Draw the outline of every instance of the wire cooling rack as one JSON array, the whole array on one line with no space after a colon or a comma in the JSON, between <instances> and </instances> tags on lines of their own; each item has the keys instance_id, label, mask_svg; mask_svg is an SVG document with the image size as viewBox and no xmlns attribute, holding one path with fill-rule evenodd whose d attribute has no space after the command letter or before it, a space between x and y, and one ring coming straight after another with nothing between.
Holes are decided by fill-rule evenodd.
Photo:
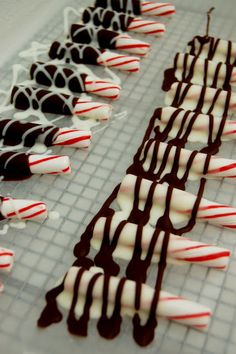
<instances>
[{"instance_id":1,"label":"wire cooling rack","mask_svg":"<svg viewBox=\"0 0 236 354\"><path fill-rule=\"evenodd\" d=\"M67 154L71 157L73 170L70 176L34 176L29 180L18 183L9 182L1 183L1 195L9 193L15 197L42 200L46 202L49 209L58 211L61 215L60 220L49 220L42 224L30 222L24 230L10 229L6 236L0 235L0 241L3 246L14 249L16 253L15 266L11 275L3 278L5 285L5 291L0 297L0 352L11 354L39 354L90 353L94 351L98 353L136 353L193 354L201 353L212 354L228 354L235 353L236 339L236 234L207 224L198 224L191 233L192 237L197 240L203 240L208 243L216 243L231 250L232 256L227 272L212 270L195 265L178 266L169 266L166 271L162 289L187 297L210 307L214 313L208 332L203 333L165 320L160 320L154 342L148 347L144 349L137 347L133 341L130 319L124 319L120 336L111 342L98 337L95 320L90 322L88 338L83 339L74 337L68 334L65 321L44 330L38 330L36 326L37 319L44 305L44 295L67 270L74 260L73 248L88 223L111 192L116 184L120 182L142 138L155 107L164 105L164 95L161 90L164 69L171 65L175 52L184 50L188 41L196 34L205 33L205 12L212 4L217 8L211 27L211 35L236 41L236 33L234 1L199 1L176 0L177 14L170 20L165 20L167 27L167 35L162 39L145 37L152 45L152 51L149 57L143 60L140 73L131 75L120 74L123 88L121 99L114 103L115 113L127 111L126 119L115 119L100 126L94 136L92 146L88 151L77 151L73 149L55 148L55 153ZM208 181L204 196L209 199L236 206L236 184L232 181ZM62 36L62 13L60 12L36 35L31 39L46 43ZM9 60L0 76L1 88L9 87L11 76L11 66L15 63L30 64L15 55L13 60ZM236 145L228 143L221 146L220 156L236 158ZM90 5L92 0L68 1L68 5L76 7ZM190 187L194 193L194 183Z\"/></svg>"}]
</instances>

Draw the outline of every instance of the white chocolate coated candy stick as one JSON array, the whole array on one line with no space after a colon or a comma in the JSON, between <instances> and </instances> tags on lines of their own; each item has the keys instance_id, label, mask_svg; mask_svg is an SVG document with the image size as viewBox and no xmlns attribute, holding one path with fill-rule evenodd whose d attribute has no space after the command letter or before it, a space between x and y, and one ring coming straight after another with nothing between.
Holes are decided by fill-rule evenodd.
<instances>
[{"instance_id":1,"label":"white chocolate coated candy stick","mask_svg":"<svg viewBox=\"0 0 236 354\"><path fill-rule=\"evenodd\" d=\"M178 236L170 233L167 251L167 263L180 265L188 263L194 263L205 266L220 269L226 269L229 261L230 251L227 249L213 245L195 241L189 238ZM135 247L138 230L138 225L133 223L127 222L120 232L118 242L113 254L116 257L130 261L133 255L136 251ZM94 248L99 250L104 237L105 227L107 219L104 217L100 217L97 221L94 227L91 243ZM155 229L148 225L142 227L141 245L142 253L142 257L146 257L153 238L157 232ZM152 255L152 262L155 263L159 262L165 231L158 231L158 236L155 244L154 251ZM114 214L112 218L109 233L109 240L112 241L121 219Z\"/></svg>"},{"instance_id":2,"label":"white chocolate coated candy stick","mask_svg":"<svg viewBox=\"0 0 236 354\"><path fill-rule=\"evenodd\" d=\"M121 54L112 52L107 50L104 50L99 56L97 60L97 64L101 65L119 70L123 71L132 72L138 72L140 69L140 58Z\"/></svg>"},{"instance_id":3,"label":"white chocolate coated candy stick","mask_svg":"<svg viewBox=\"0 0 236 354\"><path fill-rule=\"evenodd\" d=\"M174 69L174 75L173 79L190 83L200 85L204 85L216 88L219 88L228 90L232 86L236 86L236 68L231 65L216 62L216 61L204 59L200 57L196 57L186 53L177 53L175 57L173 71ZM169 70L167 70L167 79Z\"/></svg>"},{"instance_id":4,"label":"white chocolate coated candy stick","mask_svg":"<svg viewBox=\"0 0 236 354\"><path fill-rule=\"evenodd\" d=\"M236 65L236 43L234 42L208 36L209 37L203 36L195 36L188 44L187 51L192 55L199 56L203 58L207 58L207 59L228 64Z\"/></svg>"},{"instance_id":5,"label":"white chocolate coated candy stick","mask_svg":"<svg viewBox=\"0 0 236 354\"><path fill-rule=\"evenodd\" d=\"M4 272L10 272L13 266L14 260L14 252L12 250L0 247L0 270Z\"/></svg>"},{"instance_id":6,"label":"white chocolate coated candy stick","mask_svg":"<svg viewBox=\"0 0 236 354\"><path fill-rule=\"evenodd\" d=\"M68 174L71 172L70 161L69 157L67 156L51 155L29 155L29 167L32 174Z\"/></svg>"},{"instance_id":7,"label":"white chocolate coated candy stick","mask_svg":"<svg viewBox=\"0 0 236 354\"><path fill-rule=\"evenodd\" d=\"M86 148L90 146L92 136L91 131L80 130L76 129L64 128L60 128L58 133L55 138L53 142L53 146L62 146L67 147L82 148Z\"/></svg>"},{"instance_id":8,"label":"white chocolate coated candy stick","mask_svg":"<svg viewBox=\"0 0 236 354\"><path fill-rule=\"evenodd\" d=\"M141 2L140 3L141 9L141 13L146 16L170 16L176 13L175 8L173 4L169 3L165 3L149 1L143 1Z\"/></svg>"},{"instance_id":9,"label":"white chocolate coated candy stick","mask_svg":"<svg viewBox=\"0 0 236 354\"><path fill-rule=\"evenodd\" d=\"M57 298L58 304L69 311L72 301L74 292L75 283L78 273L82 271L78 292L78 298L75 310L78 317L83 313L83 308L84 300L86 296L87 289L93 278L98 272L99 274L93 287L92 304L90 310L90 316L93 318L99 318L101 314L101 310L103 302L103 297L104 275L101 268L92 267L89 271L78 267L71 267L66 276L64 282L64 290ZM199 329L205 329L208 327L211 314L210 309L202 305L161 290L157 308L156 309L156 316L165 318L176 321L184 325L187 325ZM125 278L124 285L121 294L121 314L131 316L138 312L141 318L146 319L149 314L155 290L144 282L141 286L140 299L140 306L137 311L135 308L136 282ZM107 298L109 305L113 308L116 301L116 296L121 279L113 276L109 276L109 284Z\"/></svg>"},{"instance_id":10,"label":"white chocolate coated candy stick","mask_svg":"<svg viewBox=\"0 0 236 354\"><path fill-rule=\"evenodd\" d=\"M7 197L2 197L0 207L0 213L2 218L4 219L27 220L42 221L46 219L47 217L47 211L45 203L44 203L40 201L36 201L20 199L15 199Z\"/></svg>"},{"instance_id":11,"label":"white chocolate coated candy stick","mask_svg":"<svg viewBox=\"0 0 236 354\"><path fill-rule=\"evenodd\" d=\"M105 80L94 78L90 76L87 76L84 83L85 87L85 90L90 93L109 99L118 99L120 95L120 91L121 89L120 85L113 83L109 82Z\"/></svg>"},{"instance_id":12,"label":"white chocolate coated candy stick","mask_svg":"<svg viewBox=\"0 0 236 354\"><path fill-rule=\"evenodd\" d=\"M181 83L173 83L170 90L167 93L165 97L165 104L180 108L187 109L201 113L208 114L213 114L219 116L226 114L234 113L236 110L236 93L229 91L218 89L197 85L193 85L180 82Z\"/></svg>"},{"instance_id":13,"label":"white chocolate coated candy stick","mask_svg":"<svg viewBox=\"0 0 236 354\"><path fill-rule=\"evenodd\" d=\"M126 175L121 184L117 197L117 201L125 217L128 217L134 208L134 199L138 200L139 210L143 210L150 190L152 191L152 205L148 208L151 208L149 216L149 222L152 226L156 226L157 221L162 217L165 211L167 202L169 185L167 183L159 184L146 179L142 178L139 188L138 195L135 192L136 183L138 183L138 177L129 174ZM210 201L204 198L201 198L196 217L196 221L207 222L217 226L220 226L232 229L236 229L236 208ZM175 225L184 222L188 222L192 214L193 207L197 197L195 195L173 187L170 203L170 219L174 226Z\"/></svg>"},{"instance_id":14,"label":"white chocolate coated candy stick","mask_svg":"<svg viewBox=\"0 0 236 354\"><path fill-rule=\"evenodd\" d=\"M168 106L160 109L155 122L155 127L159 126L162 133L168 127L168 137L174 138L179 135L179 132L183 125L184 126L180 138L184 136L190 123L191 125L191 129L188 136L187 140L193 142L197 142L208 143L209 133L215 139L219 130L222 119L223 118L215 116L211 116L201 113L197 114L193 112ZM221 137L221 141L230 141L236 139L236 121L232 120L226 120ZM174 116L173 125L171 121ZM212 119L212 126L210 123ZM187 118L185 121L185 116ZM192 125L192 120L194 121Z\"/></svg>"},{"instance_id":15,"label":"white chocolate coated candy stick","mask_svg":"<svg viewBox=\"0 0 236 354\"><path fill-rule=\"evenodd\" d=\"M89 118L97 120L109 120L112 114L112 106L108 104L97 102L91 101L86 99L80 98L75 105L74 110L74 114L80 116Z\"/></svg>"},{"instance_id":16,"label":"white chocolate coated candy stick","mask_svg":"<svg viewBox=\"0 0 236 354\"><path fill-rule=\"evenodd\" d=\"M210 156L208 171L204 174L204 166L208 155L200 152L196 153L190 150L177 147L171 144L160 142L154 139L146 140L140 159L142 163L144 171L149 171L151 167L153 173L158 173L158 171L162 166L162 161L166 158L165 166L159 178L161 178L167 174L171 173L174 164L178 163L178 170L177 174L180 179L187 170L189 161L194 156L189 169L188 180L196 180L205 177L210 179L225 178L236 178L236 160L221 158L217 156ZM156 165L152 166L153 154L156 158Z\"/></svg>"}]
</instances>

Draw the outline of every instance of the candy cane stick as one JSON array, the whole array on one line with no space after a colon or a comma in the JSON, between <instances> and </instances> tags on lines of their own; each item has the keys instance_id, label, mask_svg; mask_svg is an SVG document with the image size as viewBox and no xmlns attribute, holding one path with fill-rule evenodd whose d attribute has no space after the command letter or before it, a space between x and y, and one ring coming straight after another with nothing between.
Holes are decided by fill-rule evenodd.
<instances>
[{"instance_id":1,"label":"candy cane stick","mask_svg":"<svg viewBox=\"0 0 236 354\"><path fill-rule=\"evenodd\" d=\"M55 139L52 144L54 146L74 147L75 148L86 148L90 146L91 140L91 131L80 130L76 129L64 128L60 128L58 133Z\"/></svg>"},{"instance_id":2,"label":"candy cane stick","mask_svg":"<svg viewBox=\"0 0 236 354\"><path fill-rule=\"evenodd\" d=\"M197 142L208 143L209 135L212 136L213 140L215 139L219 130L222 119L221 117L214 116L210 116L205 114L195 113L191 111L187 111L183 109L178 109L170 106L156 109L156 114L155 127L159 126L162 133L166 129L168 129L168 136L172 138L176 138L179 134L180 129L182 129L182 134L180 134L180 138L183 137L186 132L187 128L191 125L191 129L187 137L188 141ZM232 120L226 120L221 137L221 141L230 141L236 139L236 121ZM185 121L185 116L187 118Z\"/></svg>"},{"instance_id":3,"label":"candy cane stick","mask_svg":"<svg viewBox=\"0 0 236 354\"><path fill-rule=\"evenodd\" d=\"M42 221L46 219L47 217L47 211L45 203L44 203L40 201L36 201L20 199L15 199L7 197L1 197L0 212L0 218L4 219L27 220Z\"/></svg>"},{"instance_id":4,"label":"candy cane stick","mask_svg":"<svg viewBox=\"0 0 236 354\"><path fill-rule=\"evenodd\" d=\"M10 272L13 266L14 260L14 252L12 250L0 247L0 270L4 272Z\"/></svg>"},{"instance_id":5,"label":"candy cane stick","mask_svg":"<svg viewBox=\"0 0 236 354\"><path fill-rule=\"evenodd\" d=\"M69 89L71 92L76 93L86 92L90 93L110 99L117 99L119 96L121 88L119 85L105 80L99 79L98 77L89 75L86 73L64 65L55 65L51 63L36 62L32 64L30 71L31 79L36 81L38 84L50 87L51 86L56 86L56 87Z\"/></svg>"},{"instance_id":6,"label":"candy cane stick","mask_svg":"<svg viewBox=\"0 0 236 354\"><path fill-rule=\"evenodd\" d=\"M62 173L67 174L71 172L69 156L49 155L33 155L26 153L22 153L9 151L5 152L5 151L0 154L1 174L4 180L20 180L28 178L33 174L58 174Z\"/></svg>"},{"instance_id":7,"label":"candy cane stick","mask_svg":"<svg viewBox=\"0 0 236 354\"><path fill-rule=\"evenodd\" d=\"M180 82L181 83L173 83L170 90L167 93L165 97L165 104L170 105L176 107L187 109L201 113L208 114L212 113L218 116L222 116L224 114L228 114L236 112L236 93L229 91L218 89L197 85L193 85Z\"/></svg>"},{"instance_id":8,"label":"candy cane stick","mask_svg":"<svg viewBox=\"0 0 236 354\"><path fill-rule=\"evenodd\" d=\"M162 162L166 156L166 159L165 167L161 174L160 178L171 172L174 164L178 164L178 175L180 179L184 174L188 168L189 172L188 177L189 180L194 180L199 179L203 176L210 179L215 178L236 178L236 160L222 158L215 156L210 157L207 173L203 175L204 167L207 158L208 158L207 154L198 152L198 153L169 144L161 142L155 139L151 139L146 141L142 152L140 158L144 171L150 171L151 174L157 174L162 165ZM156 164L152 167L153 154L156 158ZM192 164L188 166L189 162L192 158L193 156Z\"/></svg>"},{"instance_id":9,"label":"candy cane stick","mask_svg":"<svg viewBox=\"0 0 236 354\"><path fill-rule=\"evenodd\" d=\"M66 115L71 115L73 114L84 117L101 120L106 120L110 118L112 110L112 106L108 104L91 101L74 96L42 89L41 88L21 86L13 86L11 97L11 103L13 103L16 108L23 110L30 109L34 109L36 103L37 101L37 108L46 113L52 113Z\"/></svg>"},{"instance_id":10,"label":"candy cane stick","mask_svg":"<svg viewBox=\"0 0 236 354\"><path fill-rule=\"evenodd\" d=\"M148 1L142 1L140 5L141 5L141 13L146 16L170 16L176 13L175 8L172 3L159 3Z\"/></svg>"},{"instance_id":11,"label":"candy cane stick","mask_svg":"<svg viewBox=\"0 0 236 354\"><path fill-rule=\"evenodd\" d=\"M178 296L169 293L161 290L160 294L159 301L156 311L156 316L165 318L176 321L182 324L190 326L199 329L205 329L208 327L211 314L210 309L206 307ZM121 310L123 315L133 316L134 314L138 312L141 318L147 318L150 311L151 305L155 290L147 284L141 284L140 306L139 310L135 310L136 281L126 279L121 294ZM100 316L101 311L95 311L95 307L99 306L101 310L103 299L103 292L104 276L101 269L97 268L90 268L90 270L84 270L80 282L78 293L78 298L77 303L81 303L84 304L84 298L86 295L87 289L96 272L101 272L100 276L97 279L93 288L93 303L90 311L90 315L92 318L96 318ZM64 289L61 294L57 297L57 301L60 306L69 310L71 305L75 289L74 287L76 278L81 268L77 267L71 267L66 276L64 282ZM113 276L108 276L109 281L108 294L107 298L109 306L114 307L117 290L121 279ZM80 306L76 306L75 309L78 318L83 310Z\"/></svg>"},{"instance_id":12,"label":"candy cane stick","mask_svg":"<svg viewBox=\"0 0 236 354\"><path fill-rule=\"evenodd\" d=\"M71 173L70 160L68 156L50 155L29 155L29 167L32 174L67 174Z\"/></svg>"},{"instance_id":13,"label":"candy cane stick","mask_svg":"<svg viewBox=\"0 0 236 354\"><path fill-rule=\"evenodd\" d=\"M195 36L188 44L187 51L192 55L198 56L219 62L235 65L236 63L236 43L234 42L218 38L207 36Z\"/></svg>"},{"instance_id":14,"label":"candy cane stick","mask_svg":"<svg viewBox=\"0 0 236 354\"><path fill-rule=\"evenodd\" d=\"M0 118L0 139L2 139L3 144L6 145L12 146L21 144L26 147L31 147L39 142L43 144L48 147L49 146L59 145L78 148L84 148L90 146L91 136L91 131L82 130L67 128L59 128L54 125L44 125L33 123L27 122L23 122L12 119Z\"/></svg>"},{"instance_id":15,"label":"candy cane stick","mask_svg":"<svg viewBox=\"0 0 236 354\"><path fill-rule=\"evenodd\" d=\"M115 49L123 50L133 54L137 54L143 56L147 54L150 49L150 44L133 38L127 34L121 34L118 32L98 27L88 25L76 24L72 24L70 31L70 36L72 41L78 43L89 44L93 41L97 42L100 48Z\"/></svg>"},{"instance_id":16,"label":"candy cane stick","mask_svg":"<svg viewBox=\"0 0 236 354\"><path fill-rule=\"evenodd\" d=\"M99 56L97 60L97 64L120 70L130 72L138 72L140 69L140 59L137 57L133 57L125 55L119 54L105 50Z\"/></svg>"},{"instance_id":17,"label":"candy cane stick","mask_svg":"<svg viewBox=\"0 0 236 354\"><path fill-rule=\"evenodd\" d=\"M85 88L88 93L90 93L110 99L114 99L115 100L119 98L121 89L120 85L113 83L100 79L94 79L93 77L87 76L85 80Z\"/></svg>"},{"instance_id":18,"label":"candy cane stick","mask_svg":"<svg viewBox=\"0 0 236 354\"><path fill-rule=\"evenodd\" d=\"M140 19L129 15L124 13L120 13L99 7L87 7L84 11L82 15L82 22L86 24L88 23L92 23L96 26L102 26L105 28L110 28L116 31L119 30L126 31L130 31L158 36L162 36L165 33L166 29L164 24L159 22L147 20Z\"/></svg>"},{"instance_id":19,"label":"candy cane stick","mask_svg":"<svg viewBox=\"0 0 236 354\"><path fill-rule=\"evenodd\" d=\"M152 188L152 203L150 212L149 223L154 226L155 226L160 217L163 216L166 206L168 195L168 190L169 186L165 183L159 184L143 178L142 177L138 195L135 194L135 186L138 181L138 177L131 175L126 175L121 184L117 197L117 201L125 216L128 216L134 207L134 200L138 200L140 210L143 210L150 189ZM202 197L197 211L196 218L197 221L208 222L217 226L221 226L232 229L236 228L236 208L210 201ZM173 188L170 203L170 219L174 225L184 222L189 221L196 199L195 195L179 189Z\"/></svg>"},{"instance_id":20,"label":"candy cane stick","mask_svg":"<svg viewBox=\"0 0 236 354\"><path fill-rule=\"evenodd\" d=\"M229 261L230 251L226 249L217 246L195 241L191 239L170 234L167 252L167 263L180 265L188 263L194 263L213 268L224 269L227 267ZM119 234L118 242L113 254L116 257L130 261L132 259L132 255L136 252L136 240L138 233L139 226L133 223L127 222ZM155 263L159 261L165 232L160 230L158 231L147 225L142 227L141 245L142 253L142 258L146 257L152 240L157 235L158 235L151 261ZM93 247L98 250L100 249L105 233L105 225L108 218L102 217L97 220L97 221L94 227L91 242ZM108 235L111 243L113 239L121 220L115 213L112 218Z\"/></svg>"}]
</instances>

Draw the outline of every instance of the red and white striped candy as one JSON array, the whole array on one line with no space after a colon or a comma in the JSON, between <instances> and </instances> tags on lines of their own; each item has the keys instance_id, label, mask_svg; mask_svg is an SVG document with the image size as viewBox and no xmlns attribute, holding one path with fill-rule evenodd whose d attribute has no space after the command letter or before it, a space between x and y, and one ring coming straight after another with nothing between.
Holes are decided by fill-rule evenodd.
<instances>
[{"instance_id":1,"label":"red and white striped candy","mask_svg":"<svg viewBox=\"0 0 236 354\"><path fill-rule=\"evenodd\" d=\"M107 50L104 50L99 56L97 60L97 63L104 66L117 69L118 70L130 72L138 72L140 69L140 58L121 54L112 52Z\"/></svg>"},{"instance_id":2,"label":"red and white striped candy","mask_svg":"<svg viewBox=\"0 0 236 354\"><path fill-rule=\"evenodd\" d=\"M162 291L161 290L156 313L157 317L163 317L199 329L205 329L208 327L211 314L211 310L206 307L178 296ZM155 291L152 287L144 283L141 286L140 306L138 310L135 309L136 282L132 280L126 279L122 290L121 299L121 314L131 316L138 312L140 316L145 321L150 312L151 306ZM104 275L101 268L93 267L88 270L84 269L80 281L78 292L78 298L77 303L84 303L84 298L86 295L89 284L96 273L100 273L93 288L92 297L92 304L90 310L90 314L91 318L100 318L103 301L103 293ZM74 295L75 287L75 282L78 272L82 269L79 267L71 267L65 276L64 287L63 291L56 299L59 305L69 310ZM108 293L107 297L109 305L113 308L116 300L116 294L121 278L110 276L109 279ZM75 310L78 318L83 311L83 306L75 306Z\"/></svg>"},{"instance_id":3,"label":"red and white striped candy","mask_svg":"<svg viewBox=\"0 0 236 354\"><path fill-rule=\"evenodd\" d=\"M54 141L53 142L53 146L61 146L79 148L86 148L90 146L91 140L91 135L92 137L91 131L80 130L76 129L64 128L60 128L60 129Z\"/></svg>"},{"instance_id":4,"label":"red and white striped candy","mask_svg":"<svg viewBox=\"0 0 236 354\"><path fill-rule=\"evenodd\" d=\"M42 221L46 219L48 215L45 203L38 201L19 199L15 199L7 197L3 197L2 202L0 206L0 211L2 215L5 219L26 220Z\"/></svg>"},{"instance_id":5,"label":"red and white striped candy","mask_svg":"<svg viewBox=\"0 0 236 354\"><path fill-rule=\"evenodd\" d=\"M100 79L96 79L92 77L88 76L87 76L84 83L86 92L87 92L110 99L118 99L120 95L120 91L121 89L120 85L113 83Z\"/></svg>"},{"instance_id":6,"label":"red and white striped candy","mask_svg":"<svg viewBox=\"0 0 236 354\"><path fill-rule=\"evenodd\" d=\"M97 120L106 120L110 119L112 112L112 106L108 104L97 102L92 101L81 98L79 98L74 108L74 114L80 116L89 118Z\"/></svg>"},{"instance_id":7,"label":"red and white striped candy","mask_svg":"<svg viewBox=\"0 0 236 354\"><path fill-rule=\"evenodd\" d=\"M14 260L14 252L11 250L4 248L0 247L0 270L4 272L10 272L13 266Z\"/></svg>"},{"instance_id":8,"label":"red and white striped candy","mask_svg":"<svg viewBox=\"0 0 236 354\"><path fill-rule=\"evenodd\" d=\"M154 35L158 37L159 37L165 34L166 28L164 24L159 22L147 20L140 19L138 18L134 18L128 27L128 31L132 31L137 33L141 33L145 34Z\"/></svg>"},{"instance_id":9,"label":"red and white striped candy","mask_svg":"<svg viewBox=\"0 0 236 354\"><path fill-rule=\"evenodd\" d=\"M150 44L133 38L130 36L126 34L122 34L117 37L116 38L116 43L115 45L116 49L125 51L138 55L143 56L147 55L150 50Z\"/></svg>"},{"instance_id":10,"label":"red and white striped candy","mask_svg":"<svg viewBox=\"0 0 236 354\"><path fill-rule=\"evenodd\" d=\"M188 117L185 125L185 129L182 129L183 119L186 115L187 111L183 110L179 110L178 115L177 112L178 109L170 106L162 107L160 117L159 114L155 122L155 127L158 126L160 127L160 131L163 132L170 120L174 114L175 118L173 124L168 132L168 137L175 138L180 130L181 128L182 132L181 137L184 135L188 126L188 122L195 116L195 112L188 111ZM199 113L194 121L193 125L191 127L191 131L188 137L188 141L197 142L208 143L209 133L212 134L213 140L216 138L222 119L221 117L213 116L213 123L210 128L210 122L209 115ZM236 120L226 120L223 131L221 137L221 141L230 141L236 139ZM211 129L211 132L208 130Z\"/></svg>"},{"instance_id":11,"label":"red and white striped candy","mask_svg":"<svg viewBox=\"0 0 236 354\"><path fill-rule=\"evenodd\" d=\"M143 178L139 190L139 194L135 193L135 186L137 178L136 176L129 174L126 175L121 184L117 197L117 201L122 210L125 218L128 217L133 208L134 198L138 199L139 209L143 210L148 194L154 182ZM202 197L197 213L196 218L197 221L208 222L217 226L220 226L232 229L236 229L236 208L210 201ZM184 222L184 223L188 222L191 216L195 201L196 201L196 195L187 192L173 187L170 205L170 218L174 226L175 225ZM168 183L159 184L157 183L154 189L152 201L153 201L150 212L149 223L153 226L155 226L159 218L163 216L166 206L166 200L168 193Z\"/></svg>"},{"instance_id":12,"label":"red and white striped candy","mask_svg":"<svg viewBox=\"0 0 236 354\"><path fill-rule=\"evenodd\" d=\"M169 3L158 3L150 1L142 1L140 5L141 5L141 13L146 16L170 16L176 13L175 8L173 4Z\"/></svg>"},{"instance_id":13,"label":"red and white striped candy","mask_svg":"<svg viewBox=\"0 0 236 354\"><path fill-rule=\"evenodd\" d=\"M70 160L68 156L50 155L29 155L29 167L32 174L67 174L71 173Z\"/></svg>"},{"instance_id":14,"label":"red and white striped candy","mask_svg":"<svg viewBox=\"0 0 236 354\"><path fill-rule=\"evenodd\" d=\"M229 263L230 250L204 243L195 241L191 239L170 234L167 252L167 263L180 265L188 263L194 263L209 267L220 269L225 269ZM113 253L114 257L116 257L130 261L135 251L135 245L138 229L138 225L133 223L127 222L119 235L119 238L115 249ZM92 246L96 249L100 249L104 237L106 218L101 216L97 221L94 227L91 242ZM146 224L142 229L141 243L142 257L146 257L155 232L155 229ZM152 258L152 263L157 263L159 260L165 233L161 230L157 238ZM117 214L113 215L109 230L109 239L112 241L118 226L121 220Z\"/></svg>"},{"instance_id":15,"label":"red and white striped candy","mask_svg":"<svg viewBox=\"0 0 236 354\"><path fill-rule=\"evenodd\" d=\"M204 177L211 179L216 178L236 178L236 160L222 158L217 156L211 156L209 163L208 170ZM188 179L193 180L200 179L203 175L204 167L208 154L198 152L195 156L191 165L189 172ZM181 148L178 163L178 177L181 178L185 173L188 166L188 162L191 158L193 151ZM145 154L145 159L142 163L143 169L148 172L153 162L153 157L155 144L155 140L153 140L146 153L145 147L149 145L149 141L146 142L140 158L142 160ZM160 177L161 178L165 175L171 173L174 163L176 163L176 154L177 146L171 145L166 161L165 168L164 168ZM166 152L169 147L168 143L159 142L157 153L155 151L156 157L156 165L154 168L154 173L159 170L162 165L162 161L166 156Z\"/></svg>"}]
</instances>

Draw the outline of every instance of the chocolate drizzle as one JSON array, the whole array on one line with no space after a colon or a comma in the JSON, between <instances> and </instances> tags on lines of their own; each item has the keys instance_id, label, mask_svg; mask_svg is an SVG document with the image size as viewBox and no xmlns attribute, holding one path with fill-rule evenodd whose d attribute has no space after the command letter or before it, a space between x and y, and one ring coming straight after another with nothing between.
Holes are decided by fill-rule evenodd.
<instances>
[{"instance_id":1,"label":"chocolate drizzle","mask_svg":"<svg viewBox=\"0 0 236 354\"><path fill-rule=\"evenodd\" d=\"M236 65L236 59L234 55L233 56L233 51L232 49L233 45L232 41L226 41L218 38L207 36L196 36L188 43L189 49L189 53L198 57L203 57L208 59L209 60L214 60L217 58L217 60L226 64L230 64L234 66ZM220 44L221 46L225 45L225 49L221 48L221 57L218 57L217 56L217 51L219 50ZM223 49L223 54L222 52Z\"/></svg>"},{"instance_id":2,"label":"chocolate drizzle","mask_svg":"<svg viewBox=\"0 0 236 354\"><path fill-rule=\"evenodd\" d=\"M213 62L209 62L209 60L200 58L197 56L191 56L187 53L182 54L178 52L175 57L173 67L165 70L164 74L164 78L162 88L164 91L168 91L171 87L171 85L175 82L181 81L185 83L201 84L213 88L221 88L228 91L231 87L230 82L233 69L233 65L226 65L220 62L216 64ZM202 71L198 70L197 75L198 73L197 80L195 77L195 70L197 64L203 66ZM215 66L214 73L213 75L209 72L213 70L213 66ZM221 79L222 75L224 75L224 80ZM181 68L181 75L180 72L179 65ZM176 74L178 69L178 75Z\"/></svg>"},{"instance_id":3,"label":"chocolate drizzle","mask_svg":"<svg viewBox=\"0 0 236 354\"><path fill-rule=\"evenodd\" d=\"M231 92L227 92L225 99L222 119L214 138L213 130L214 124L214 116L209 114L208 118L209 130L207 145L200 151L206 153L202 175L199 184L197 193L190 216L185 225L178 228L173 224L170 215L171 201L176 188L184 190L197 151L192 152L186 164L186 170L181 178L177 177L181 150L187 142L189 136L203 106L206 92L206 87L201 88L199 99L196 103L196 112L184 111L180 107L191 86L180 83L176 89L173 105L177 108L171 115L165 128L162 132L156 122L162 115L162 108L156 109L150 121L142 142L134 158L131 166L127 169L126 173L133 173L134 177L133 198L130 212L126 219L118 222L111 238L111 232L112 222L115 212L113 204L117 199L122 184L116 187L87 227L80 240L74 248L75 261L73 267L83 267L78 270L72 294L73 297L67 321L69 332L83 336L87 335L89 315L93 299L93 290L97 281L103 277L103 283L101 303L101 315L97 324L98 331L103 338L111 339L118 335L122 321L121 310L123 289L128 278L135 281L135 294L133 324L133 337L140 346L147 346L153 339L157 322L156 315L161 286L165 268L169 238L171 232L180 235L189 231L194 227L199 207L203 194L206 181L203 175L207 173L211 156L217 152L221 144L221 138L229 108ZM126 268L126 278L120 278L116 290L112 315L108 318L109 293L110 277L119 275L120 267L113 258L113 254L116 249L121 234L128 223L136 224L135 244L131 258ZM147 280L147 273L153 257L156 244L160 236L161 231L164 231L157 274L154 286L154 295L149 310L146 322L142 325L139 311L141 306L142 284ZM149 223L151 212L154 202L154 195L157 189L163 187L163 182L167 182L163 215L156 220L155 228L146 252L146 257L142 258L142 236L144 226ZM65 277L62 284L49 292L46 297L47 304L38 322L39 327L43 327L60 320L61 316L57 308L56 298L64 289ZM102 267L105 273L94 273L88 283L82 315L77 320L74 313L80 291L82 273L94 265ZM107 28L112 24L111 19L106 17L110 12L104 12L99 8L92 10L88 8L83 15L83 21L86 23L92 20L95 25L106 24ZM105 218L103 236L99 250L93 258L89 256L92 239L96 224L101 217ZM180 127L174 138L169 141L159 167L156 172L158 150L161 143L167 140L175 122L182 115ZM145 198L142 211L139 207L141 198L140 193L144 178L150 183ZM164 172L169 153L175 147L174 162L169 172ZM150 166L146 171L143 166L151 146L153 150ZM222 90L217 90L209 110L210 114L214 106ZM193 68L188 72L183 72L183 78L191 79ZM187 63L185 58L184 65L186 71ZM216 85L216 75L212 82ZM205 69L207 72L207 65L205 61Z\"/></svg>"}]
</instances>

